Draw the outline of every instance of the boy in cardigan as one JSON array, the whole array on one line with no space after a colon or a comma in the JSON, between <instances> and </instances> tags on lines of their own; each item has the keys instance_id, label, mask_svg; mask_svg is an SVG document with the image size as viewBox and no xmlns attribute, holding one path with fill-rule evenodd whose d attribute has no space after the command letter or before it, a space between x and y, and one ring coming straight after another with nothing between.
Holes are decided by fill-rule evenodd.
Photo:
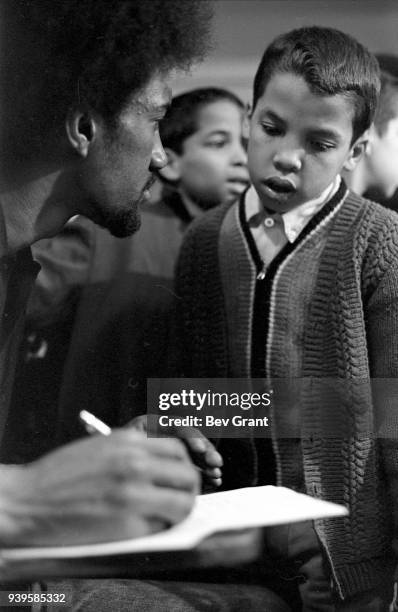
<instances>
[{"instance_id":1,"label":"boy in cardigan","mask_svg":"<svg viewBox=\"0 0 398 612\"><path fill-rule=\"evenodd\" d=\"M327 378L348 386L349 394L308 394L309 385L303 384L295 400L282 406L275 401L271 420L273 439L222 440L219 448L224 456L223 482L230 487L276 483L350 507L349 518L316 521L267 530L268 552L285 596L289 585L296 584L299 600L292 604L294 610L385 610L392 598L393 568L393 510L397 500L398 443L391 436L387 441L376 436L377 405L369 391L371 377L398 377L398 217L393 213L350 192L341 178L342 170L352 170L361 157L376 108L380 83L377 61L364 47L341 31L311 26L278 37L265 51L254 81L253 108L250 117L248 158L252 186L236 205L218 207L192 225L182 249L177 274L178 314L178 342L182 360L178 373L193 377L260 377L322 381ZM289 410L299 427L299 438L277 436L285 412ZM327 428L326 424L338 425L342 434Z\"/></svg>"}]
</instances>

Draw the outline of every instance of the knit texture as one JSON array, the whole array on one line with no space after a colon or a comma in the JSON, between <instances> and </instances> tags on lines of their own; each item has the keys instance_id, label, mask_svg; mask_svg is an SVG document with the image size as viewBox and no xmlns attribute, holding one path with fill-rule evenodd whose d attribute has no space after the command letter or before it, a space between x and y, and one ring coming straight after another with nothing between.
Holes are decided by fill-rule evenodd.
<instances>
[{"instance_id":1,"label":"knit texture","mask_svg":"<svg viewBox=\"0 0 398 612\"><path fill-rule=\"evenodd\" d=\"M265 280L270 295L264 369L271 378L305 377L310 383L302 385L291 411L299 410L302 463L306 493L349 506L350 514L348 518L316 521L316 528L329 560L337 591L344 598L378 585L392 563L393 532L391 522L398 513L387 511L398 498L398 442L390 430L386 440L376 438L380 397L372 401L369 382L372 377L398 377L398 215L346 191L344 185L330 204L315 217L297 241L279 254ZM219 207L192 225L183 246L178 267L177 292L179 299L179 337L181 344L181 373L193 377L246 377L251 370L251 323L257 269L250 256L236 204L233 208ZM280 439L278 433L286 415L279 411L276 401L273 414L274 446L278 468L278 484L300 489L300 471L294 463L296 450L292 440ZM253 443L241 440L240 457L229 458L248 473L247 484L255 464ZM317 379L348 380L344 393L334 390L325 395L325 385L317 385ZM327 434L337 426L336 436Z\"/></svg>"}]
</instances>

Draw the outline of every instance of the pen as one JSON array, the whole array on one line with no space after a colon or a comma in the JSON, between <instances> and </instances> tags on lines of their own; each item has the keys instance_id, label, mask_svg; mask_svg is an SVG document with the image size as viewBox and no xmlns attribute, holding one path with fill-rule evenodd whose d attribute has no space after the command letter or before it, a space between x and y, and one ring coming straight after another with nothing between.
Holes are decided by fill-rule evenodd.
<instances>
[{"instance_id":1,"label":"pen","mask_svg":"<svg viewBox=\"0 0 398 612\"><path fill-rule=\"evenodd\" d=\"M79 414L79 418L84 424L87 432L91 434L94 433L99 433L103 435L111 435L111 428L104 423L99 419L89 412L85 410L81 410Z\"/></svg>"}]
</instances>

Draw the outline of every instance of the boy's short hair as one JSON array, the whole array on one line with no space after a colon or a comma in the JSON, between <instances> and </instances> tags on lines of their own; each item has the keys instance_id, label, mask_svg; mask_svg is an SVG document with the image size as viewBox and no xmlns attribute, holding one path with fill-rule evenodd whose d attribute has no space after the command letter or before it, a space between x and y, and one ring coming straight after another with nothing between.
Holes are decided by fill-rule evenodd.
<instances>
[{"instance_id":1,"label":"boy's short hair","mask_svg":"<svg viewBox=\"0 0 398 612\"><path fill-rule=\"evenodd\" d=\"M335 29L314 26L293 30L276 38L265 51L254 79L253 100L253 109L264 92L269 81L275 73L292 73L303 77L312 93L322 95L343 95L352 101L354 110L353 127L353 142L371 125L376 109L380 89L379 68L376 58L362 45L350 36Z\"/></svg>"},{"instance_id":2,"label":"boy's short hair","mask_svg":"<svg viewBox=\"0 0 398 612\"><path fill-rule=\"evenodd\" d=\"M190 136L198 130L198 119L199 111L204 107L215 102L226 100L231 102L237 106L240 110L244 111L244 105L237 95L231 92L222 88L211 87L207 88L198 88L179 95L174 97L165 117L160 124L160 134L163 146L171 149L180 155L183 150L183 142Z\"/></svg>"}]
</instances>

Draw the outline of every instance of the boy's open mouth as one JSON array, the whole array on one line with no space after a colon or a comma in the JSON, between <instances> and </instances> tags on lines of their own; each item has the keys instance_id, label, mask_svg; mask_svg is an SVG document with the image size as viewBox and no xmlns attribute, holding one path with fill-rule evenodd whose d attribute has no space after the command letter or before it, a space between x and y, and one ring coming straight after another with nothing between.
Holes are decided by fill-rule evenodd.
<instances>
[{"instance_id":1,"label":"boy's open mouth","mask_svg":"<svg viewBox=\"0 0 398 612\"><path fill-rule=\"evenodd\" d=\"M291 194L296 192L297 190L296 186L288 179L284 179L277 177L272 177L264 181L264 185L269 188L276 193L281 194Z\"/></svg>"}]
</instances>

